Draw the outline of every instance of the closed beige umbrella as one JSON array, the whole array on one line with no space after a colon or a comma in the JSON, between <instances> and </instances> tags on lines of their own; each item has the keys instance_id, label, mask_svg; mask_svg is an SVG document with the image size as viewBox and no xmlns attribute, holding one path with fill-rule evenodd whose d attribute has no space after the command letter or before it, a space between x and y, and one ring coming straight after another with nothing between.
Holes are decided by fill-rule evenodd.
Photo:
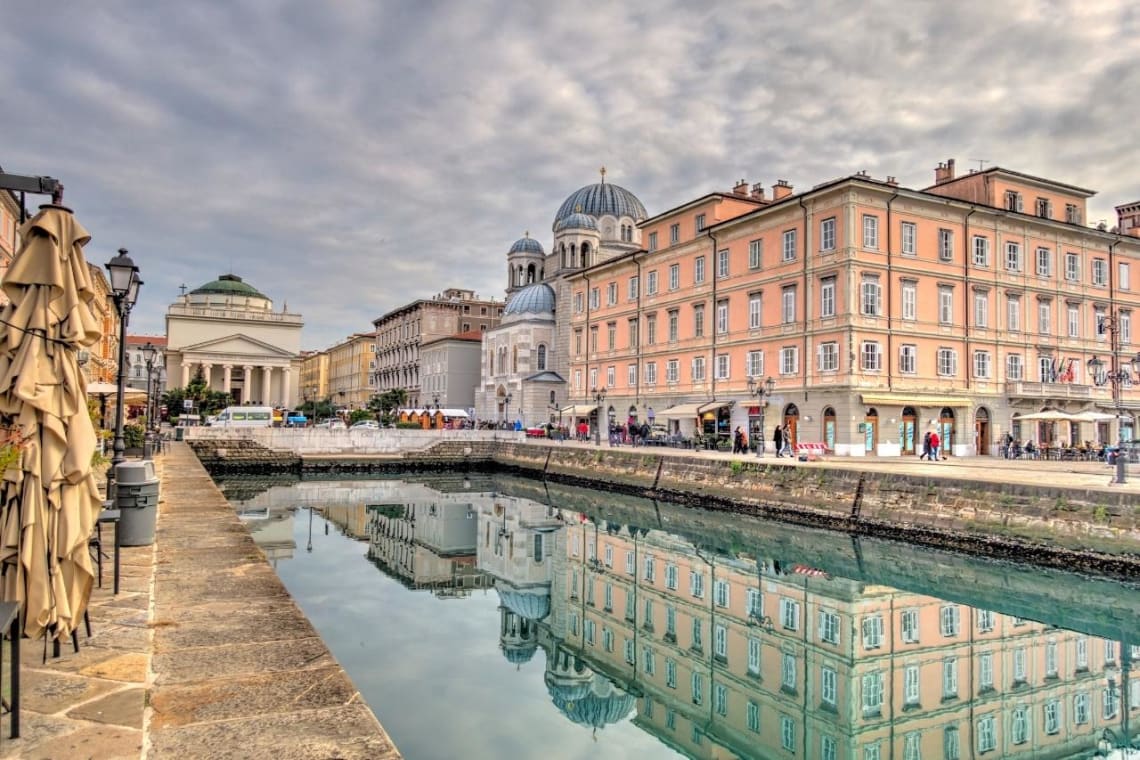
<instances>
[{"instance_id":1,"label":"closed beige umbrella","mask_svg":"<svg viewBox=\"0 0 1140 760\"><path fill-rule=\"evenodd\" d=\"M94 579L88 542L102 505L90 464L97 439L87 411L85 385L78 363L78 349L95 344L102 335L93 305L96 296L81 249L91 238L66 208L47 205L21 228L22 246L4 277L2 288L9 301L0 318L0 414L23 442L19 458L4 471L0 492L0 595L6 600L22 603L25 635L35 638L46 633L53 638L69 636L82 620Z\"/></svg>"}]
</instances>

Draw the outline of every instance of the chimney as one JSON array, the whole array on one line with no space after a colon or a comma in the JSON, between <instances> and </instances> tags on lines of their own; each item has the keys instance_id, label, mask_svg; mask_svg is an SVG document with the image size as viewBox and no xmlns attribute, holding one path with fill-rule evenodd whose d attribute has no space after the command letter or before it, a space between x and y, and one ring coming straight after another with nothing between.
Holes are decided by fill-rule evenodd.
<instances>
[{"instance_id":1,"label":"chimney","mask_svg":"<svg viewBox=\"0 0 1140 760\"><path fill-rule=\"evenodd\" d=\"M772 186L773 200L778 201L788 197L793 194L793 188L786 180L780 179Z\"/></svg>"},{"instance_id":2,"label":"chimney","mask_svg":"<svg viewBox=\"0 0 1140 760\"><path fill-rule=\"evenodd\" d=\"M758 201L765 202L765 191L761 183L756 183L752 185L751 194L751 198Z\"/></svg>"},{"instance_id":3,"label":"chimney","mask_svg":"<svg viewBox=\"0 0 1140 760\"><path fill-rule=\"evenodd\" d=\"M740 179L733 188L733 194L744 197L747 197L749 188L748 182L744 179Z\"/></svg>"},{"instance_id":4,"label":"chimney","mask_svg":"<svg viewBox=\"0 0 1140 760\"><path fill-rule=\"evenodd\" d=\"M887 176L886 180L886 184L892 187L897 187L899 183L898 182L896 176Z\"/></svg>"},{"instance_id":5,"label":"chimney","mask_svg":"<svg viewBox=\"0 0 1140 760\"><path fill-rule=\"evenodd\" d=\"M955 159L950 159L944 163L940 162L935 171L935 184L939 184L955 179Z\"/></svg>"}]
</instances>

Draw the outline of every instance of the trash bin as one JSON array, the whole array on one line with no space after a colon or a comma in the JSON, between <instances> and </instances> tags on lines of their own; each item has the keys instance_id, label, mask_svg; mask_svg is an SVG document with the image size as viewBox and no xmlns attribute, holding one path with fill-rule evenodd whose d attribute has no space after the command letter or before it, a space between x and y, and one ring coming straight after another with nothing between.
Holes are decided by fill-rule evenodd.
<instances>
[{"instance_id":1,"label":"trash bin","mask_svg":"<svg viewBox=\"0 0 1140 760\"><path fill-rule=\"evenodd\" d=\"M184 441L184 435L185 429L181 427L174 427L175 439L177 441Z\"/></svg>"},{"instance_id":2,"label":"trash bin","mask_svg":"<svg viewBox=\"0 0 1140 760\"><path fill-rule=\"evenodd\" d=\"M115 472L115 508L121 510L118 530L121 546L144 546L154 543L159 489L159 482L155 472L153 461L145 460L138 462L124 462L117 465Z\"/></svg>"}]
</instances>

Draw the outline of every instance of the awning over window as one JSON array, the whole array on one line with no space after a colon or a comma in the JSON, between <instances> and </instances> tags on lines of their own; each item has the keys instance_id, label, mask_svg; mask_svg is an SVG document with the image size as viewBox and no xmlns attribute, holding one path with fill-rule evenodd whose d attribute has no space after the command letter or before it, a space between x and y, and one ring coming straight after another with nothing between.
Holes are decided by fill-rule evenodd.
<instances>
[{"instance_id":1,"label":"awning over window","mask_svg":"<svg viewBox=\"0 0 1140 760\"><path fill-rule=\"evenodd\" d=\"M702 413L706 412L715 411L725 407L730 406L735 402L732 401L715 401L706 403L701 406L699 411Z\"/></svg>"},{"instance_id":2,"label":"awning over window","mask_svg":"<svg viewBox=\"0 0 1140 760\"><path fill-rule=\"evenodd\" d=\"M579 404L564 407L560 409L561 416L576 417L587 417L594 413L598 407L594 405L587 405Z\"/></svg>"},{"instance_id":3,"label":"awning over window","mask_svg":"<svg viewBox=\"0 0 1140 760\"><path fill-rule=\"evenodd\" d=\"M931 407L969 407L973 404L969 398L913 395L894 393L875 394L871 393L865 393L860 395L865 405L885 405Z\"/></svg>"},{"instance_id":4,"label":"awning over window","mask_svg":"<svg viewBox=\"0 0 1140 760\"><path fill-rule=\"evenodd\" d=\"M700 402L696 403L676 405L660 412L658 412L658 416L667 418L676 419L695 417L699 416L702 407L707 405L709 402Z\"/></svg>"}]
</instances>

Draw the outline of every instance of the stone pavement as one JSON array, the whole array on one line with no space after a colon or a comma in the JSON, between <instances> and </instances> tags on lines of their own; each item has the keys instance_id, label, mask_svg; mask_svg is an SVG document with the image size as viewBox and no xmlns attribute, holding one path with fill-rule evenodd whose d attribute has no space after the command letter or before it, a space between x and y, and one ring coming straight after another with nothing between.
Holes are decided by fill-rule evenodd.
<instances>
[{"instance_id":1,"label":"stone pavement","mask_svg":"<svg viewBox=\"0 0 1140 760\"><path fill-rule=\"evenodd\" d=\"M187 446L179 442L157 461L162 489L155 545L123 549L120 595L111 594L111 561L104 562L104 588L95 590L90 605L93 637L80 636L79 653L66 644L59 658L45 657L42 642L22 641L21 738L9 740L8 715L0 722L0 758L275 758L395 759L400 755L381 726L275 574L241 522Z\"/></svg>"}]
</instances>

